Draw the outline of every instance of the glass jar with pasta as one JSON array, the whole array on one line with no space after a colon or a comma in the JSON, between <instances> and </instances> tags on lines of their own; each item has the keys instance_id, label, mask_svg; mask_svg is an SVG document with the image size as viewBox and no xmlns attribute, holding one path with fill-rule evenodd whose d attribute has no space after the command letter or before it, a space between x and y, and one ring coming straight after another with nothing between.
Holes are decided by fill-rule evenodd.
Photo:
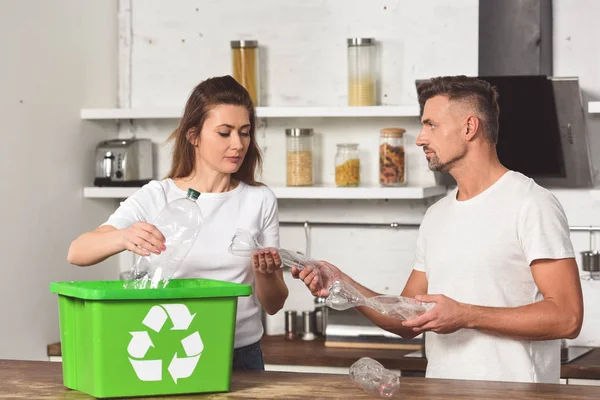
<instances>
[{"instance_id":1,"label":"glass jar with pasta","mask_svg":"<svg viewBox=\"0 0 600 400\"><path fill-rule=\"evenodd\" d=\"M293 128L291 129L286 129L286 182L287 186L309 186L313 185L313 149L312 145L313 133L313 129L307 128Z\"/></svg>"},{"instance_id":2,"label":"glass jar with pasta","mask_svg":"<svg viewBox=\"0 0 600 400\"><path fill-rule=\"evenodd\" d=\"M376 105L376 93L377 79L375 67L376 51L375 40L371 38L347 38L348 50L348 106L372 106Z\"/></svg>"},{"instance_id":3,"label":"glass jar with pasta","mask_svg":"<svg viewBox=\"0 0 600 400\"><path fill-rule=\"evenodd\" d=\"M379 168L380 184L384 186L402 186L406 184L405 151L405 140L404 136L405 130L401 128L385 128L380 131L379 150Z\"/></svg>"},{"instance_id":4,"label":"glass jar with pasta","mask_svg":"<svg viewBox=\"0 0 600 400\"><path fill-rule=\"evenodd\" d=\"M247 90L255 107L259 106L259 87L258 66L259 68L258 42L253 40L240 40L236 41L231 41L232 55L233 78Z\"/></svg>"},{"instance_id":5,"label":"glass jar with pasta","mask_svg":"<svg viewBox=\"0 0 600 400\"><path fill-rule=\"evenodd\" d=\"M335 182L338 187L355 187L360 185L360 160L358 146L360 145L353 143L337 144L337 152L335 158Z\"/></svg>"}]
</instances>

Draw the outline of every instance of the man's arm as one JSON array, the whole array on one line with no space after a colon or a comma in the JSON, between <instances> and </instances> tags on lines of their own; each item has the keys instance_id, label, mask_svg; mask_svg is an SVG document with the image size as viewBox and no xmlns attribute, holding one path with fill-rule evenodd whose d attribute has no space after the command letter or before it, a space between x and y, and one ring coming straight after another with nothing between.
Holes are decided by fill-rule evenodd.
<instances>
[{"instance_id":1,"label":"man's arm","mask_svg":"<svg viewBox=\"0 0 600 400\"><path fill-rule=\"evenodd\" d=\"M387 317L368 307L361 306L356 309L374 323L383 329L401 336L406 339L411 339L420 333L415 331L410 328L403 326L401 320ZM418 295L423 295L427 293L428 284L425 272L413 270L400 296L414 298ZM379 295L379 294L353 281L352 283L361 293L367 297L371 297Z\"/></svg>"},{"instance_id":2,"label":"man's arm","mask_svg":"<svg viewBox=\"0 0 600 400\"><path fill-rule=\"evenodd\" d=\"M329 296L329 292L327 288L332 284L334 280L340 280L348 283L366 297L372 297L380 294L359 284L332 264L322 261L318 263L318 267L321 272L318 276L312 268L305 268L301 270L295 267L292 268L292 276L297 279L301 279L309 289L314 296ZM381 328L393 333L397 334L407 339L415 337L418 333L409 328L403 326L401 320L386 317L368 307L358 307L357 310ZM413 298L418 295L427 294L428 284L425 272L413 270L402 292L402 296Z\"/></svg>"},{"instance_id":3,"label":"man's arm","mask_svg":"<svg viewBox=\"0 0 600 400\"><path fill-rule=\"evenodd\" d=\"M578 269L574 259L539 259L531 263L533 277L545 300L516 308L500 308L476 306L460 303L441 295L427 296L417 296L418 300L435 302L436 306L424 315L403 323L405 327L412 328L415 333L430 331L441 333L451 333L459 329L474 329L493 334L521 340L546 340L577 337L581 329L583 318L583 301Z\"/></svg>"}]
</instances>

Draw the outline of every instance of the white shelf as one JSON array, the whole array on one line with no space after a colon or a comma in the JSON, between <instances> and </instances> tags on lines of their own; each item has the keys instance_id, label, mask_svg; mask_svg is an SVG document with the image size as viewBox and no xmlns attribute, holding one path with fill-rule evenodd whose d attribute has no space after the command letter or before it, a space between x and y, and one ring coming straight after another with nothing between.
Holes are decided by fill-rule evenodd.
<instances>
[{"instance_id":1,"label":"white shelf","mask_svg":"<svg viewBox=\"0 0 600 400\"><path fill-rule=\"evenodd\" d=\"M600 101L590 101L588 104L588 113L600 113Z\"/></svg>"},{"instance_id":2,"label":"white shelf","mask_svg":"<svg viewBox=\"0 0 600 400\"><path fill-rule=\"evenodd\" d=\"M108 108L106 109L80 109L80 118L84 120L110 120L133 119L180 119L183 109L171 108L148 108L130 109Z\"/></svg>"},{"instance_id":3,"label":"white shelf","mask_svg":"<svg viewBox=\"0 0 600 400\"><path fill-rule=\"evenodd\" d=\"M278 199L337 199L356 200L360 199L364 200L375 199L422 199L445 194L446 190L446 186L410 187L366 187L344 188L321 186L314 186L312 187L272 187L272 189ZM128 197L140 188L134 187L85 187L83 193L85 198L106 198L123 199Z\"/></svg>"},{"instance_id":4,"label":"white shelf","mask_svg":"<svg viewBox=\"0 0 600 400\"><path fill-rule=\"evenodd\" d=\"M272 189L278 199L366 199L422 199L446 193L446 187L442 186L418 187L381 187L377 186L371 187L350 187L346 188L330 187L325 186L321 187L276 187Z\"/></svg>"},{"instance_id":5,"label":"white shelf","mask_svg":"<svg viewBox=\"0 0 600 400\"><path fill-rule=\"evenodd\" d=\"M419 117L419 106L373 106L371 107L257 107L257 117L272 118L314 117Z\"/></svg>"},{"instance_id":6,"label":"white shelf","mask_svg":"<svg viewBox=\"0 0 600 400\"><path fill-rule=\"evenodd\" d=\"M138 187L84 187L83 192L84 198L105 198L124 199L128 197L140 188Z\"/></svg>"},{"instance_id":7,"label":"white shelf","mask_svg":"<svg viewBox=\"0 0 600 400\"><path fill-rule=\"evenodd\" d=\"M419 117L419 106L373 106L371 107L256 107L257 117L262 118L331 117ZM80 109L80 116L82 120L110 120L133 119L180 119L183 109L173 108L137 108L130 109L108 108L106 109Z\"/></svg>"}]
</instances>

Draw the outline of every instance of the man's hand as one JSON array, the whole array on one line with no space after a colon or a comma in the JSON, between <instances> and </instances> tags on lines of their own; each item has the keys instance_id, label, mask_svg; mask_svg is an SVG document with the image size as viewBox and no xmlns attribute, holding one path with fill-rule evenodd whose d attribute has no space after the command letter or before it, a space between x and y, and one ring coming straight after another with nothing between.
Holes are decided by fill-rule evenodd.
<instances>
[{"instance_id":1,"label":"man's hand","mask_svg":"<svg viewBox=\"0 0 600 400\"><path fill-rule=\"evenodd\" d=\"M296 267L292 267L291 273L294 278L302 280L313 296L319 296L326 297L330 295L328 289L335 279L342 279L343 274L336 266L324 261L317 261L316 263L307 265L301 270Z\"/></svg>"},{"instance_id":2,"label":"man's hand","mask_svg":"<svg viewBox=\"0 0 600 400\"><path fill-rule=\"evenodd\" d=\"M470 306L456 301L443 295L416 295L416 300L429 303L435 303L434 307L424 314L416 318L403 322L402 325L411 328L416 333L431 331L441 334L449 334L468 327L468 321L470 310Z\"/></svg>"}]
</instances>

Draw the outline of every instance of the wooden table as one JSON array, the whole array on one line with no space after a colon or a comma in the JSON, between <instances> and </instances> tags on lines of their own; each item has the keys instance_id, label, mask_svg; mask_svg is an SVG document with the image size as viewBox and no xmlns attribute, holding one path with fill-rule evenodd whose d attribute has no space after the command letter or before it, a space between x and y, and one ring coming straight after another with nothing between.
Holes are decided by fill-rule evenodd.
<instances>
[{"instance_id":1,"label":"wooden table","mask_svg":"<svg viewBox=\"0 0 600 400\"><path fill-rule=\"evenodd\" d=\"M277 372L242 372L233 374L231 392L218 394L179 396L169 396L164 399L195 398L218 399L346 399L364 399L373 398L352 384L348 376L323 374L300 374ZM419 400L461 399L468 400L495 400L499 398L533 400L577 400L600 399L600 388L588 386L580 386L512 383L411 378L401 378L401 389L395 397L404 399ZM52 362L0 360L0 399L22 399L71 400L90 399L91 397L82 393L66 389L62 384L62 363Z\"/></svg>"},{"instance_id":2,"label":"wooden table","mask_svg":"<svg viewBox=\"0 0 600 400\"><path fill-rule=\"evenodd\" d=\"M398 350L352 349L346 348L333 348L325 347L323 339L319 339L312 341L303 341L299 339L294 341L287 341L281 336L264 336L261 343L265 364L280 365L332 367L342 367L347 368L359 358L367 356L377 360L388 369L401 370L404 376L419 374L423 375L426 369L427 361L423 358L409 358L403 357L410 351ZM561 379L600 379L600 348L596 348L590 353L568 364L561 366ZM61 356L60 342L48 345L48 356Z\"/></svg>"}]
</instances>

